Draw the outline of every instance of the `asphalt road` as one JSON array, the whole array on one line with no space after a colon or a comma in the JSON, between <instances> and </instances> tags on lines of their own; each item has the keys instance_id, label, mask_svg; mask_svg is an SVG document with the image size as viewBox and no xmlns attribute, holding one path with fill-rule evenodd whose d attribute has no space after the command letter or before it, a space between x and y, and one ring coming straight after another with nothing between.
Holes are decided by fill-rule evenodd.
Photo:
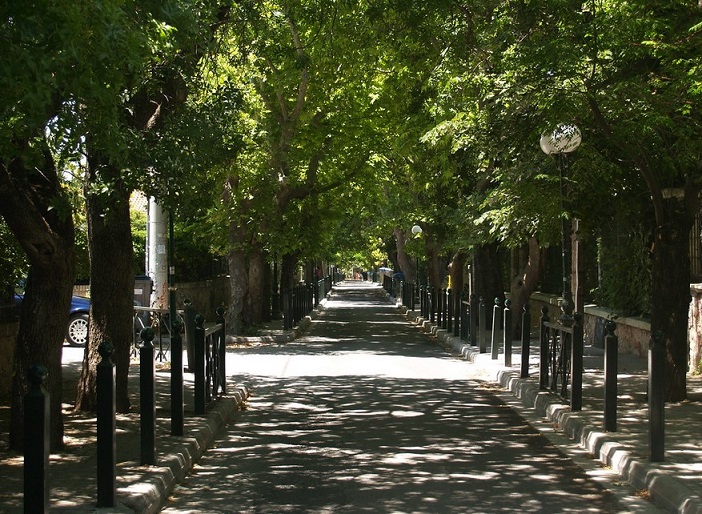
<instances>
[{"instance_id":1,"label":"asphalt road","mask_svg":"<svg viewBox=\"0 0 702 514\"><path fill-rule=\"evenodd\" d=\"M506 512L631 512L616 495L601 486L480 382L471 378L468 364L451 357L405 321L376 290L363 285L337 291L305 336L287 345L239 349L228 360L228 372L249 385L253 393L247 408L194 469L194 473L175 492L165 513L402 512L429 513Z\"/></svg>"}]
</instances>

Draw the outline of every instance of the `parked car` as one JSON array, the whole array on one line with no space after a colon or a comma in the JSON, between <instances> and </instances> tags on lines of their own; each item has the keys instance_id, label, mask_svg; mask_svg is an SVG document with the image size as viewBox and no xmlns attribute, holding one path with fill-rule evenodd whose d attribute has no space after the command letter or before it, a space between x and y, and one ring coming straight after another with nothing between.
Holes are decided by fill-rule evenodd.
<instances>
[{"instance_id":1,"label":"parked car","mask_svg":"<svg viewBox=\"0 0 702 514\"><path fill-rule=\"evenodd\" d=\"M89 321L90 299L77 296L73 296L72 298L65 338L70 346L83 346L87 343L88 337L88 325ZM18 309L21 304L23 299L23 295L15 294L15 304Z\"/></svg>"}]
</instances>

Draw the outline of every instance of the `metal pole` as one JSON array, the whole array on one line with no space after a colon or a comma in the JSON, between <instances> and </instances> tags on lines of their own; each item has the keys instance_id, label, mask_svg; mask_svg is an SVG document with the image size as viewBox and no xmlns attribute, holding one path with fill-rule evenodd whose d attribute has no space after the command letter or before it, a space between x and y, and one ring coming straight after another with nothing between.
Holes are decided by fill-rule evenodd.
<instances>
[{"instance_id":1,"label":"metal pole","mask_svg":"<svg viewBox=\"0 0 702 514\"><path fill-rule=\"evenodd\" d=\"M664 394L665 350L664 338L662 332L658 331L652 335L648 353L648 359L649 379L648 384L649 406L649 453L651 462L661 462L665 460L664 442L665 434L665 398Z\"/></svg>"},{"instance_id":2,"label":"metal pole","mask_svg":"<svg viewBox=\"0 0 702 514\"><path fill-rule=\"evenodd\" d=\"M604 386L605 390L604 397L604 431L617 431L617 385L618 363L618 337L614 334L616 327L615 322L609 321L606 325L607 334L605 337L605 353L604 368L605 382Z\"/></svg>"},{"instance_id":3,"label":"metal pole","mask_svg":"<svg viewBox=\"0 0 702 514\"><path fill-rule=\"evenodd\" d=\"M142 329L140 334L142 339L140 350L140 418L141 465L152 465L156 463L155 454L155 381L154 348L153 344L154 332L150 327Z\"/></svg>"},{"instance_id":4,"label":"metal pole","mask_svg":"<svg viewBox=\"0 0 702 514\"><path fill-rule=\"evenodd\" d=\"M528 302L523 306L522 323L521 352L521 367L520 378L528 378L529 374L530 344L530 326L531 320L529 303Z\"/></svg>"},{"instance_id":5,"label":"metal pole","mask_svg":"<svg viewBox=\"0 0 702 514\"><path fill-rule=\"evenodd\" d=\"M511 301L510 299L506 299L503 313L503 323L504 353L504 363L506 367L512 367L512 324Z\"/></svg>"},{"instance_id":6,"label":"metal pole","mask_svg":"<svg viewBox=\"0 0 702 514\"><path fill-rule=\"evenodd\" d=\"M29 391L25 397L24 430L24 513L49 513L49 490L50 424L50 395L43 386L46 381L48 374L47 368L37 364L30 368L28 373Z\"/></svg>"},{"instance_id":7,"label":"metal pole","mask_svg":"<svg viewBox=\"0 0 702 514\"><path fill-rule=\"evenodd\" d=\"M103 342L98 346L98 351L103 360L97 365L97 452L97 507L114 507L116 495L116 404L115 367L111 359L114 349L113 345L108 342Z\"/></svg>"}]
</instances>

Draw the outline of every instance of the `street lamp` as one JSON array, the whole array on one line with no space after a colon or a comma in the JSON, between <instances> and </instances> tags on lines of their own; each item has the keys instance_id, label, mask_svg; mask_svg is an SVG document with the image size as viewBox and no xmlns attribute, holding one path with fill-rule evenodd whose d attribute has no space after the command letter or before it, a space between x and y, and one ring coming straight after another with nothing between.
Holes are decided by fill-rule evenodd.
<instances>
[{"instance_id":1,"label":"street lamp","mask_svg":"<svg viewBox=\"0 0 702 514\"><path fill-rule=\"evenodd\" d=\"M561 208L565 212L565 201L566 191L564 178L568 165L568 155L578 148L582 140L581 132L575 124L562 124L557 126L553 132L541 135L540 146L543 152L549 155L555 155L557 159L560 180ZM565 325L572 325L573 319L573 300L571 286L571 234L568 217L564 214L561 221L563 290L562 294L563 298L561 306L562 313L560 322Z\"/></svg>"},{"instance_id":2,"label":"street lamp","mask_svg":"<svg viewBox=\"0 0 702 514\"><path fill-rule=\"evenodd\" d=\"M414 225L411 229L412 235L417 236L423 232L422 228L418 225ZM419 287L419 258L417 254L416 259L416 285L418 289Z\"/></svg>"}]
</instances>

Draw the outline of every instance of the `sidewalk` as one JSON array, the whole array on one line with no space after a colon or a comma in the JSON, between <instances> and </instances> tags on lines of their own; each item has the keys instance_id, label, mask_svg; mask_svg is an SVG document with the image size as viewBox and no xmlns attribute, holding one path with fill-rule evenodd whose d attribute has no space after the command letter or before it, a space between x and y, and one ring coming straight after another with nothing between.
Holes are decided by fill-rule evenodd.
<instances>
[{"instance_id":1,"label":"sidewalk","mask_svg":"<svg viewBox=\"0 0 702 514\"><path fill-rule=\"evenodd\" d=\"M481 371L486 380L496 382L520 399L522 405L537 416L546 418L553 426L567 435L589 454L614 470L625 480L660 507L670 512L689 513L702 513L702 377L688 375L688 401L665 405L665 463L648 463L647 360L630 354L620 354L618 360L618 405L617 432L603 432L604 416L604 351L590 346L585 348L583 383L583 408L581 412L572 412L559 396L538 389L538 347L533 344L530 353L530 378L520 379L520 349L515 347L511 369L504 366L504 355L500 353L498 360L492 360L490 352L481 354L478 349L425 321L417 312L400 307L408 319L424 331L434 335L450 352L460 355Z\"/></svg>"}]
</instances>

